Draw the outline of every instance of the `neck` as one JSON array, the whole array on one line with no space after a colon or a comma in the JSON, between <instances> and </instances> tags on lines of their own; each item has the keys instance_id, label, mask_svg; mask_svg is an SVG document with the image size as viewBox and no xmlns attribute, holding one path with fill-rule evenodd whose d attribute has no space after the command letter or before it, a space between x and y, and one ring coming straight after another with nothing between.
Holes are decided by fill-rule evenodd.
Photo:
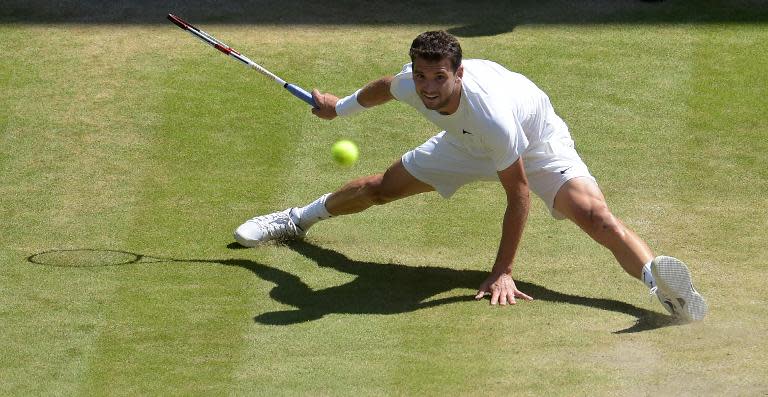
<instances>
[{"instance_id":1,"label":"neck","mask_svg":"<svg viewBox=\"0 0 768 397\"><path fill-rule=\"evenodd\" d=\"M446 106L438 110L439 113L443 115L451 115L457 111L461 101L461 97L462 87L459 83L457 89L450 100Z\"/></svg>"}]
</instances>

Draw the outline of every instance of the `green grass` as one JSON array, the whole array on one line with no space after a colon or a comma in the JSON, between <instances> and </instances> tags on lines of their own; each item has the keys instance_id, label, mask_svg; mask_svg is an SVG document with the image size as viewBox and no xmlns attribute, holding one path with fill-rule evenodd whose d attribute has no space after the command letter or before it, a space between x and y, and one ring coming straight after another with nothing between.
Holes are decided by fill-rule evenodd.
<instances>
[{"instance_id":1,"label":"green grass","mask_svg":"<svg viewBox=\"0 0 768 397\"><path fill-rule=\"evenodd\" d=\"M230 250L232 228L251 216L307 202L357 176L382 171L407 150L433 134L435 128L398 102L346 119L325 123L268 81L195 41L171 25L0 24L5 56L0 61L0 305L1 395L269 395L456 395L512 393L526 395L762 395L768 391L765 373L767 226L767 98L768 30L764 24L646 24L530 24L493 36L462 37L466 56L492 59L527 75L546 91L571 129L580 152L598 179L615 213L645 238L657 252L678 256L690 264L697 286L709 300L711 313L703 323L675 327L641 284L623 274L610 255L567 222L555 222L535 199L515 270L520 287L538 300L503 309L470 300L494 258L504 205L503 191L494 184L471 185L446 202L433 193L316 225L305 244ZM381 75L396 72L407 61L406 48L417 33L437 26L417 21L410 25L299 25L206 24L202 27L288 80L342 95ZM92 268L55 268L29 263L28 256L46 251L77 248L123 250L173 261ZM361 160L352 168L338 168L330 158L330 144L341 138L355 139L361 147Z\"/></svg>"}]
</instances>

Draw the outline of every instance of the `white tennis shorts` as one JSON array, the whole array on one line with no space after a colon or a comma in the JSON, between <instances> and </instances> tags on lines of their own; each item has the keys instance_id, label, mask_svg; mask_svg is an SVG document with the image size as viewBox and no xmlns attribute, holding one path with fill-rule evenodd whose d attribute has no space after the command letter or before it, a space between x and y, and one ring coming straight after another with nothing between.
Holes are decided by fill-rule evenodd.
<instances>
[{"instance_id":1,"label":"white tennis shorts","mask_svg":"<svg viewBox=\"0 0 768 397\"><path fill-rule=\"evenodd\" d=\"M402 156L402 162L407 171L417 179L430 185L444 198L449 198L463 185L477 181L499 181L497 171L490 157L480 157L469 154L459 146L443 138L446 132L441 132ZM544 201L552 216L557 219L564 219L563 215L554 210L555 196L563 185L569 180L580 177L586 177L596 181L574 148L574 141L567 135L534 144L528 147L522 156L530 190Z\"/></svg>"}]
</instances>

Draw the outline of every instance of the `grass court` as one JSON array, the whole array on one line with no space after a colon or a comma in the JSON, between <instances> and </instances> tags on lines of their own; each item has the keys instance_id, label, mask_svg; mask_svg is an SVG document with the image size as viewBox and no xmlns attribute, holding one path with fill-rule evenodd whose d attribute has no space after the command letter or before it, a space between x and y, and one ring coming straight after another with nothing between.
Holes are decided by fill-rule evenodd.
<instances>
[{"instance_id":1,"label":"grass court","mask_svg":"<svg viewBox=\"0 0 768 397\"><path fill-rule=\"evenodd\" d=\"M174 2L8 1L0 9L0 279L0 394L5 395L629 395L767 395L768 241L768 99L768 5L761 1L483 2L341 2L328 6L299 2ZM163 18L171 11L291 82L344 96L379 76L400 71L412 39L424 30L447 29L460 38L466 58L489 58L529 77L549 95L559 115L567 122L582 156L598 180L614 213L645 239L657 254L675 255L687 263L711 310L703 323L677 326L642 284L624 274L611 255L570 223L553 221L535 196L515 267L517 286L537 300L503 308L471 299L494 261L506 199L499 184L468 185L447 202L433 192L316 225L305 242L236 250L231 231L249 217L305 203L355 177L379 172L437 130L404 104L394 102L352 117L329 122L313 117L307 106L268 80L197 41ZM73 266L90 259L119 262L109 250L140 254L136 263L88 267L39 265L34 259L52 250ZM329 147L339 139L352 139L361 147L361 160L349 169L333 163Z\"/></svg>"}]
</instances>

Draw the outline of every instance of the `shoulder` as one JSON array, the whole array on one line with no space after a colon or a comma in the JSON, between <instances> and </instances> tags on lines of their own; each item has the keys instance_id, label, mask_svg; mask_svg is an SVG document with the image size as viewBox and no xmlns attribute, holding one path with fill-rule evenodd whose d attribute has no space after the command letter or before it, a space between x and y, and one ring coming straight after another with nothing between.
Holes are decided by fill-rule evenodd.
<instances>
[{"instance_id":1,"label":"shoulder","mask_svg":"<svg viewBox=\"0 0 768 397\"><path fill-rule=\"evenodd\" d=\"M469 59L462 62L463 69L462 84L463 91L471 107L477 110L482 109L486 112L490 111L489 107L494 107L494 105L501 105L510 99L511 72L502 66L494 62L480 59Z\"/></svg>"},{"instance_id":2,"label":"shoulder","mask_svg":"<svg viewBox=\"0 0 768 397\"><path fill-rule=\"evenodd\" d=\"M471 59L462 62L464 69L464 79L471 88L477 87L485 91L496 89L504 89L510 86L529 84L531 81L521 74L514 72L495 62L481 59Z\"/></svg>"},{"instance_id":3,"label":"shoulder","mask_svg":"<svg viewBox=\"0 0 768 397\"><path fill-rule=\"evenodd\" d=\"M483 78L500 78L509 77L515 73L512 72L503 66L493 61L481 59L469 59L462 61L466 74L468 71L471 75Z\"/></svg>"},{"instance_id":4,"label":"shoulder","mask_svg":"<svg viewBox=\"0 0 768 397\"><path fill-rule=\"evenodd\" d=\"M497 63L486 60L467 60L464 64L464 75L462 83L469 100L488 102L508 108L512 105L534 98L540 97L543 93L532 81L522 74L512 71Z\"/></svg>"},{"instance_id":5,"label":"shoulder","mask_svg":"<svg viewBox=\"0 0 768 397\"><path fill-rule=\"evenodd\" d=\"M410 63L404 65L400 72L394 76L390 84L390 92L397 100L402 101L416 94L415 87L412 76L412 65Z\"/></svg>"}]
</instances>

